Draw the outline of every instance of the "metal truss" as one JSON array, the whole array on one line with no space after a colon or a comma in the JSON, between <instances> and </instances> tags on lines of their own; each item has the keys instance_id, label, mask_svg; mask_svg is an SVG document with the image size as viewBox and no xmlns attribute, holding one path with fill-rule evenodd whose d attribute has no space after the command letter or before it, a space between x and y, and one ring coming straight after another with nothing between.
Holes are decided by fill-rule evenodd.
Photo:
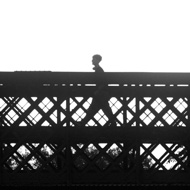
<instances>
[{"instance_id":1,"label":"metal truss","mask_svg":"<svg viewBox=\"0 0 190 190\"><path fill-rule=\"evenodd\" d=\"M6 185L10 183L17 185L21 184L52 185L60 184L65 185L84 184L88 185L97 184L121 184L125 185L136 184L189 184L190 170L190 144L189 121L190 111L189 107L190 93L189 83L190 79L190 73L180 73L106 73L108 96L107 100L113 114L111 119L102 107L92 115L88 115L93 100L98 78L91 73L57 73L19 72L17 73L1 73L0 80L0 125L1 153L1 184ZM84 117L88 117L88 122L82 123ZM110 125L111 121L115 121L115 125Z\"/></svg>"}]
</instances>

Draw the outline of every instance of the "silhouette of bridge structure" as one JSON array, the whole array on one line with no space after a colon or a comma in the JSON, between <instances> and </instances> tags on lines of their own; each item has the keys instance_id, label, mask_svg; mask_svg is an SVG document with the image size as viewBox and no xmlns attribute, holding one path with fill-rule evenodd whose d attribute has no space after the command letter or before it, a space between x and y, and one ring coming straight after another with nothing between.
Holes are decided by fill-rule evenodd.
<instances>
[{"instance_id":1,"label":"silhouette of bridge structure","mask_svg":"<svg viewBox=\"0 0 190 190\"><path fill-rule=\"evenodd\" d=\"M108 85L109 103L115 118L108 118L101 109L83 126L76 125L87 113L93 98L95 86L100 78L93 73L63 72L0 72L0 114L1 124L0 128L1 150L0 154L1 168L1 185L88 185L111 184L120 185L139 185L190 184L190 77L190 73L105 73ZM116 126L108 126L111 119L116 121Z\"/></svg>"}]
</instances>

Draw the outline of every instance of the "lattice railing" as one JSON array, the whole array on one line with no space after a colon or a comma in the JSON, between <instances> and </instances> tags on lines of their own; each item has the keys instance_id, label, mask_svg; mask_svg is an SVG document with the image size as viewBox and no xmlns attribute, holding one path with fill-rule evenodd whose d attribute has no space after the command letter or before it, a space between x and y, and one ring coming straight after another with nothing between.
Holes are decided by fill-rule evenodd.
<instances>
[{"instance_id":1,"label":"lattice railing","mask_svg":"<svg viewBox=\"0 0 190 190\"><path fill-rule=\"evenodd\" d=\"M190 170L189 156L190 152L189 109L190 91L189 87L190 75L186 73L117 73L106 73L109 95L108 102L113 114L111 119L101 108L82 125L78 125L86 116L93 100L98 77L92 73L62 73L16 72L14 73L0 73L0 113L1 131L0 135L1 141L1 183L6 184L10 183L15 184L92 184L133 184L184 183L189 184ZM115 122L115 126L109 124L113 119Z\"/></svg>"}]
</instances>

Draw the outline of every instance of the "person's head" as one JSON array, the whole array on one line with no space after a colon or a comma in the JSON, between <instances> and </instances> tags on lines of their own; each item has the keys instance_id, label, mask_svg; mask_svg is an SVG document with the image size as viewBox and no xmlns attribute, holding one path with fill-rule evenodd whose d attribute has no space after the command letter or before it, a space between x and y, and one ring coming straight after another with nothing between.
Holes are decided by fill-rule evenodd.
<instances>
[{"instance_id":1,"label":"person's head","mask_svg":"<svg viewBox=\"0 0 190 190\"><path fill-rule=\"evenodd\" d=\"M96 66L100 64L99 63L102 59L102 57L98 54L97 54L92 57L93 59L92 60L92 64Z\"/></svg>"}]
</instances>

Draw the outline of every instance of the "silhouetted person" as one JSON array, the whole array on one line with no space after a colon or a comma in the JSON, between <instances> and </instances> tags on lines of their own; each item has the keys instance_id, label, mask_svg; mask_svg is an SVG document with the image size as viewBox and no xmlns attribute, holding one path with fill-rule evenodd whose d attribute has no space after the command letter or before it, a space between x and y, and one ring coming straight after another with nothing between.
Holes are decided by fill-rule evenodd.
<instances>
[{"instance_id":1,"label":"silhouetted person","mask_svg":"<svg viewBox=\"0 0 190 190\"><path fill-rule=\"evenodd\" d=\"M93 70L95 71L96 79L97 79L96 86L96 91L94 92L94 96L91 104L89 108L85 117L80 123L81 125L85 125L90 120L91 120L94 115L101 109L103 110L103 111L106 115L111 123L109 125L115 126L116 124L112 111L109 105L109 96L107 90L106 92L107 86L107 84L104 71L100 65L99 64L102 59L103 58L99 55L94 55L92 58L92 64L94 65Z\"/></svg>"}]
</instances>

